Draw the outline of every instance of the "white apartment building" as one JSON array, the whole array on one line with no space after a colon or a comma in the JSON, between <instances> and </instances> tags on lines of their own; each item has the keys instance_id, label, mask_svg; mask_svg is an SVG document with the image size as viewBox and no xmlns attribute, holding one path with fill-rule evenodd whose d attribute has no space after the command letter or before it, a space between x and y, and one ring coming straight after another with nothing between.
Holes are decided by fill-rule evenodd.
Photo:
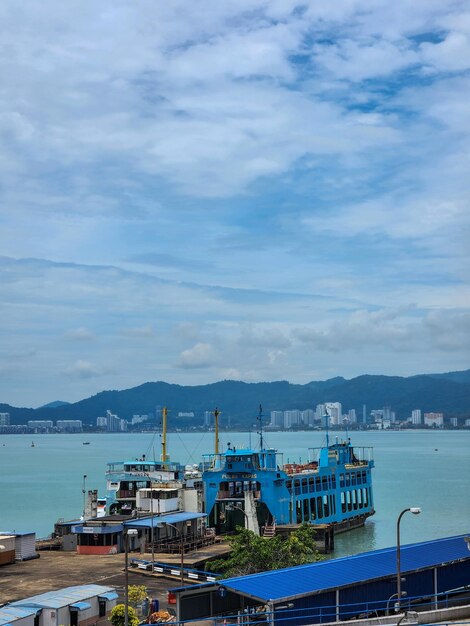
<instances>
[{"instance_id":1,"label":"white apartment building","mask_svg":"<svg viewBox=\"0 0 470 626\"><path fill-rule=\"evenodd\" d=\"M277 427L282 428L284 425L284 412L282 411L275 410L270 412L270 426L273 427Z\"/></svg>"},{"instance_id":2,"label":"white apartment building","mask_svg":"<svg viewBox=\"0 0 470 626\"><path fill-rule=\"evenodd\" d=\"M56 424L57 428L64 432L82 432L82 420L57 420Z\"/></svg>"},{"instance_id":3,"label":"white apartment building","mask_svg":"<svg viewBox=\"0 0 470 626\"><path fill-rule=\"evenodd\" d=\"M412 424L417 425L423 424L422 423L422 414L421 409L414 409L413 411L412 409L411 420Z\"/></svg>"},{"instance_id":4,"label":"white apartment building","mask_svg":"<svg viewBox=\"0 0 470 626\"><path fill-rule=\"evenodd\" d=\"M305 425L311 425L314 423L315 419L315 411L312 409L307 409L302 411L301 412L301 422Z\"/></svg>"},{"instance_id":5,"label":"white apartment building","mask_svg":"<svg viewBox=\"0 0 470 626\"><path fill-rule=\"evenodd\" d=\"M295 425L300 424L301 416L301 410L289 410L284 412L284 428L288 429Z\"/></svg>"},{"instance_id":6,"label":"white apartment building","mask_svg":"<svg viewBox=\"0 0 470 626\"><path fill-rule=\"evenodd\" d=\"M443 418L443 414L441 413L436 413L433 412L429 413L425 413L424 416L424 424L431 427L435 427L442 428L444 424Z\"/></svg>"},{"instance_id":7,"label":"white apartment building","mask_svg":"<svg viewBox=\"0 0 470 626\"><path fill-rule=\"evenodd\" d=\"M29 420L27 424L28 424L28 428L33 430L40 431L45 431L53 428L53 421L51 420Z\"/></svg>"},{"instance_id":8,"label":"white apartment building","mask_svg":"<svg viewBox=\"0 0 470 626\"><path fill-rule=\"evenodd\" d=\"M342 404L338 402L328 402L324 404L325 409L325 413L329 416L329 421L331 425L337 425L342 423Z\"/></svg>"},{"instance_id":9,"label":"white apartment building","mask_svg":"<svg viewBox=\"0 0 470 626\"><path fill-rule=\"evenodd\" d=\"M351 409L348 411L348 415L347 415L349 423L357 423L356 409Z\"/></svg>"},{"instance_id":10,"label":"white apartment building","mask_svg":"<svg viewBox=\"0 0 470 626\"><path fill-rule=\"evenodd\" d=\"M9 426L10 424L10 413L6 412L0 412L0 426Z\"/></svg>"}]
</instances>

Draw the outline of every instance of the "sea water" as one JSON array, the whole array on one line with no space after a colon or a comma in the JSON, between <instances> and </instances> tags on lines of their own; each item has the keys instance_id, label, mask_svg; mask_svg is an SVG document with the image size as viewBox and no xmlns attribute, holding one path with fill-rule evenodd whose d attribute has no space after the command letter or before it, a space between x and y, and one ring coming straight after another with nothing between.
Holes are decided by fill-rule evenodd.
<instances>
[{"instance_id":1,"label":"sea water","mask_svg":"<svg viewBox=\"0 0 470 626\"><path fill-rule=\"evenodd\" d=\"M396 519L401 510L408 507L422 507L421 515L406 515L401 522L401 543L408 543L470 532L470 431L367 431L350 433L354 446L373 446L376 467L372 474L376 514L366 522L365 527L336 536L335 557L396 545ZM144 454L151 459L160 457L160 440L158 435L146 434L109 434L39 435L16 435L0 436L0 531L35 531L39 538L50 534L57 519L78 519L83 511L83 489L97 489L100 496L104 496L106 490L105 471L107 462L137 459ZM274 432L266 434L265 445L283 452L283 462L308 461L308 448L325 445L325 432ZM187 464L199 463L203 454L213 452L214 433L168 433L168 449L172 460ZM238 447L256 446L259 440L255 434L221 432L221 450L229 443ZM336 433L330 433L330 443L336 439Z\"/></svg>"}]
</instances>

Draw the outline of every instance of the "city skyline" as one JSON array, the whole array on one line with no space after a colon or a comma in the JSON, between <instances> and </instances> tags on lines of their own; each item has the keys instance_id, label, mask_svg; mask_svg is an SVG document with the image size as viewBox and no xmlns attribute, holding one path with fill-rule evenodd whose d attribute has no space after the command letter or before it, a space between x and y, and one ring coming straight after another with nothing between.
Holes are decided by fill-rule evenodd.
<instances>
[{"instance_id":1,"label":"city skyline","mask_svg":"<svg viewBox=\"0 0 470 626\"><path fill-rule=\"evenodd\" d=\"M4 95L0 105L2 135L0 217L0 401L15 406L39 406L54 399L74 402L105 389L125 389L153 379L193 386L224 379L252 381L288 380L295 383L365 374L406 375L468 369L470 360L469 217L469 119L470 15L464 1L380 1L366 8L358 2L301 4L287 0L248 0L229 6L208 0L200 4L118 2L59 4L5 1L1 6L4 53L1 58Z\"/></svg>"}]
</instances>

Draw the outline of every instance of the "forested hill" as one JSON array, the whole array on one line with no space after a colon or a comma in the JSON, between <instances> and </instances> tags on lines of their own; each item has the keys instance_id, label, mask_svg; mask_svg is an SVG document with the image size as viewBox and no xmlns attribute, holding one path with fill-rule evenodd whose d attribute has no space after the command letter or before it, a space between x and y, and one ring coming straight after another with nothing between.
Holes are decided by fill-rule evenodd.
<instances>
[{"instance_id":1,"label":"forested hill","mask_svg":"<svg viewBox=\"0 0 470 626\"><path fill-rule=\"evenodd\" d=\"M470 416L470 370L460 372L404 377L365 375L348 380L339 377L323 381L313 381L304 385L292 384L286 381L253 383L227 380L201 386L183 386L161 382L149 382L131 389L106 391L72 404L53 403L37 409L17 408L0 403L0 412L9 411L12 424L22 423L32 419L78 419L94 424L97 416L105 415L107 409L128 420L135 414L154 414L156 407L169 406L173 425L191 426L192 418L176 418L178 412L196 412L198 425L201 414L218 406L225 418L230 415L233 425L247 425L253 423L260 403L266 416L272 410L302 409L315 408L316 404L331 401L341 401L344 411L354 408L361 415L363 403L370 410L390 406L400 418L406 418L415 407L427 411L443 412L447 416Z\"/></svg>"}]
</instances>

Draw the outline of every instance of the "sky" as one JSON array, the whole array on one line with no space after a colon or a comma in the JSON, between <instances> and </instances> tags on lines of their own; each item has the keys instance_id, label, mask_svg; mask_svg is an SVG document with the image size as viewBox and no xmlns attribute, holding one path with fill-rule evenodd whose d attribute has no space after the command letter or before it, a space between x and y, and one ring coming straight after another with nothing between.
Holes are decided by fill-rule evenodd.
<instances>
[{"instance_id":1,"label":"sky","mask_svg":"<svg viewBox=\"0 0 470 626\"><path fill-rule=\"evenodd\" d=\"M74 402L105 389L125 389L151 380L194 385L223 380L305 382L339 376L350 378L363 374L410 375L470 368L470 7L461 0L311 0L241 0L233 1L77 0L2 0L0 14L0 402L35 407L54 400Z\"/></svg>"}]
</instances>

